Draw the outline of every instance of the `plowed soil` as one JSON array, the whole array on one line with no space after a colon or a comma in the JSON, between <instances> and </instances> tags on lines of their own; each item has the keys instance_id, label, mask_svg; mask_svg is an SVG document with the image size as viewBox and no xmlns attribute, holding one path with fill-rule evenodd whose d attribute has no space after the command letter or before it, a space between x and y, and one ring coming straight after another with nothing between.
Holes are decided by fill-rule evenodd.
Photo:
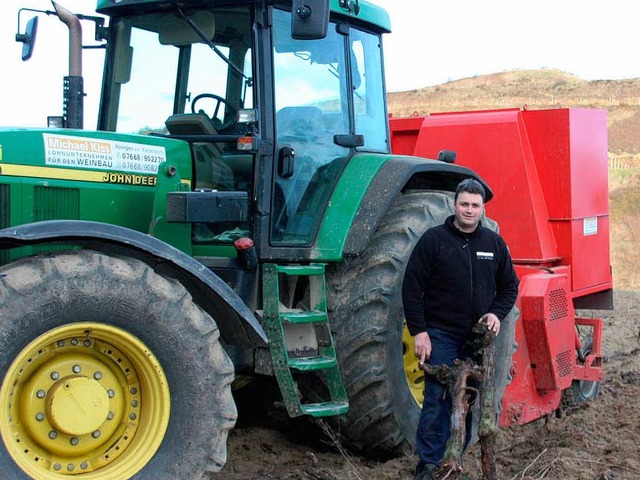
<instances>
[{"instance_id":1,"label":"plowed soil","mask_svg":"<svg viewBox=\"0 0 640 480\"><path fill-rule=\"evenodd\" d=\"M600 480L640 479L640 291L618 291L615 295L615 309L611 312L594 312L606 321L606 378L596 399L585 406L558 418L554 415L525 425L501 430L497 443L497 470L499 479ZM416 458L412 456L384 462L371 461L349 452L319 426L315 428L304 421L300 423L287 421L284 412L275 408L266 420L260 419L238 427L231 434L229 444L229 461L223 473L215 478L240 480L276 479L281 480L374 480L412 479ZM479 460L480 448L477 444L471 447L465 458L466 472L471 480L482 479ZM579 312L586 316L593 312Z\"/></svg>"}]
</instances>

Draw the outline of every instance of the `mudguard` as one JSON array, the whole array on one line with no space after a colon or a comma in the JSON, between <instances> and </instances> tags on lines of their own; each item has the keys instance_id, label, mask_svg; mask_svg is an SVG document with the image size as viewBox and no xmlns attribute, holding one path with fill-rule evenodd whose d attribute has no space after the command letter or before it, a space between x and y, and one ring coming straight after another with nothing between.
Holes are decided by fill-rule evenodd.
<instances>
[{"instance_id":1,"label":"mudguard","mask_svg":"<svg viewBox=\"0 0 640 480\"><path fill-rule=\"evenodd\" d=\"M29 245L51 243L75 245L107 253L130 255L146 263L162 275L177 279L185 286L198 305L215 319L225 341L232 345L262 346L268 343L266 334L252 312L244 302L225 282L199 262L172 246L154 237L123 227L99 222L72 220L50 220L12 227L0 231L0 248L11 248Z\"/></svg>"},{"instance_id":2,"label":"mudguard","mask_svg":"<svg viewBox=\"0 0 640 480\"><path fill-rule=\"evenodd\" d=\"M367 190L349 232L343 252L345 256L357 255L365 249L379 222L389 209L398 195L405 190L436 190L455 191L459 182L466 178L472 177L481 182L486 191L486 202L493 198L493 193L488 185L479 175L469 168L449 163L410 156L393 156L379 170Z\"/></svg>"}]
</instances>

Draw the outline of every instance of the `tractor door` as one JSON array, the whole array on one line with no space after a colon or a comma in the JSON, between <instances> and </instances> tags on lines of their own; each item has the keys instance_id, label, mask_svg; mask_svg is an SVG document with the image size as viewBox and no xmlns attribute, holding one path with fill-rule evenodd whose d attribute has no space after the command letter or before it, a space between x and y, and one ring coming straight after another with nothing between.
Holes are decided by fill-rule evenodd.
<instances>
[{"instance_id":1,"label":"tractor door","mask_svg":"<svg viewBox=\"0 0 640 480\"><path fill-rule=\"evenodd\" d=\"M291 23L291 12L273 10L273 49L276 146L271 231L271 245L308 246L313 243L330 196L347 162L359 150L387 152L384 92L382 78L379 37L342 24L330 24L326 38L316 40L299 40L292 38L288 27Z\"/></svg>"}]
</instances>

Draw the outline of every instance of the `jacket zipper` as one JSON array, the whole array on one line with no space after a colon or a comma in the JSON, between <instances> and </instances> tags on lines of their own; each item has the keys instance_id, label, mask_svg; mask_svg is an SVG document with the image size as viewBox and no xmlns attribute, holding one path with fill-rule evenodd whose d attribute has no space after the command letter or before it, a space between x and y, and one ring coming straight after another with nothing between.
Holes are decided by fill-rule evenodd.
<instances>
[{"instance_id":1,"label":"jacket zipper","mask_svg":"<svg viewBox=\"0 0 640 480\"><path fill-rule=\"evenodd\" d=\"M468 238L465 238L465 245L463 245L463 249L466 249L468 254L469 268L469 275L470 289L469 296L470 314L474 313L473 312L473 266L471 250L469 240Z\"/></svg>"}]
</instances>

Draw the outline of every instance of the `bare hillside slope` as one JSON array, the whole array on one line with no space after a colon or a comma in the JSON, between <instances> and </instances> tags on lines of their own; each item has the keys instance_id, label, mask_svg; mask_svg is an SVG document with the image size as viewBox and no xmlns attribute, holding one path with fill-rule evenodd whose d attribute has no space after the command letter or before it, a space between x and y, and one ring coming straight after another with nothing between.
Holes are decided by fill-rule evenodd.
<instances>
[{"instance_id":1,"label":"bare hillside slope","mask_svg":"<svg viewBox=\"0 0 640 480\"><path fill-rule=\"evenodd\" d=\"M605 108L609 113L609 151L615 155L635 155L640 153L640 79L586 81L567 73L556 70L518 70L457 80L440 85L411 91L388 93L389 112L396 116L424 115L433 112L521 107L526 104L530 108L578 107L585 108Z\"/></svg>"}]
</instances>

